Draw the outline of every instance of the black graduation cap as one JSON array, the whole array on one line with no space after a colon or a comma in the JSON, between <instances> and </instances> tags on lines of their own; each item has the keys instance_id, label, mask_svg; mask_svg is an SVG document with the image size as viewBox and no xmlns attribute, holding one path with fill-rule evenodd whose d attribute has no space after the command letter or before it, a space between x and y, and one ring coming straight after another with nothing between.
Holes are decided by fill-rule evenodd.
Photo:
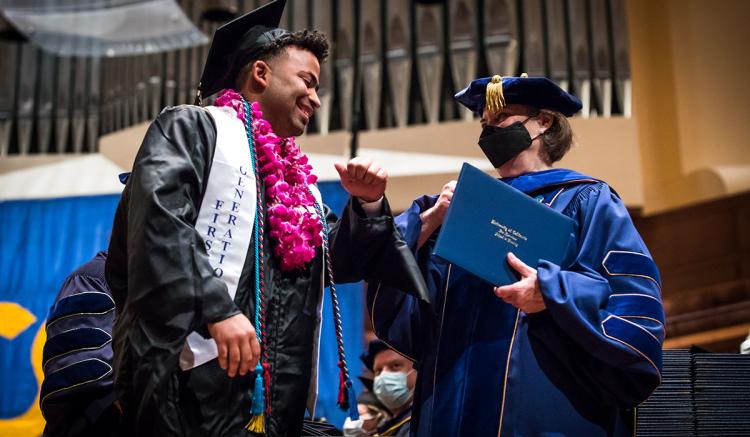
<instances>
[{"instance_id":1,"label":"black graduation cap","mask_svg":"<svg viewBox=\"0 0 750 437\"><path fill-rule=\"evenodd\" d=\"M199 97L208 97L226 88L233 88L239 69L262 50L266 45L289 34L286 30L278 28L287 0L275 0L223 25L216 30L209 51L198 88Z\"/></svg>"}]
</instances>

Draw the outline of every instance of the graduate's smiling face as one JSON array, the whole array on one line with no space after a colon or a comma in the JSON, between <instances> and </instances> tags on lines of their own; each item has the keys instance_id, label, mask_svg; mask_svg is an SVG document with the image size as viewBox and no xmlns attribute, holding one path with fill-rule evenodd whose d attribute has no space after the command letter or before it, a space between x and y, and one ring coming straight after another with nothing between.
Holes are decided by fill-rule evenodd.
<instances>
[{"instance_id":1,"label":"graduate's smiling face","mask_svg":"<svg viewBox=\"0 0 750 437\"><path fill-rule=\"evenodd\" d=\"M276 134L282 137L298 136L303 133L313 114L320 106L320 101L317 94L320 72L320 63L312 52L295 46L289 46L283 52L267 61L256 61L253 66L252 76L250 82L250 98L259 102L263 113L263 117L270 122Z\"/></svg>"}]
</instances>

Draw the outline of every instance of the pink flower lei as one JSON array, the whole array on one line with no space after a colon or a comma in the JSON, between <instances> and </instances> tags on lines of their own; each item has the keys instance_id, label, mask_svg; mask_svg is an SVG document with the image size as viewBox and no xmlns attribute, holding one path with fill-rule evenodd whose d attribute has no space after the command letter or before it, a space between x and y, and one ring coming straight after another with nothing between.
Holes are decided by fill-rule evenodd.
<instances>
[{"instance_id":1,"label":"pink flower lei","mask_svg":"<svg viewBox=\"0 0 750 437\"><path fill-rule=\"evenodd\" d=\"M257 159L258 177L262 178L265 188L267 218L274 256L279 260L282 271L289 271L302 268L315 257L316 249L322 245L322 223L315 209L316 200L307 186L317 181L317 177L312 174L312 167L308 162L308 157L296 146L294 137L282 138L275 135L269 122L261 117L260 105L256 102L249 104L251 113L252 135ZM229 106L235 110L239 119L246 123L247 117L244 102L240 94L232 90L224 90L216 100L215 106Z\"/></svg>"}]
</instances>

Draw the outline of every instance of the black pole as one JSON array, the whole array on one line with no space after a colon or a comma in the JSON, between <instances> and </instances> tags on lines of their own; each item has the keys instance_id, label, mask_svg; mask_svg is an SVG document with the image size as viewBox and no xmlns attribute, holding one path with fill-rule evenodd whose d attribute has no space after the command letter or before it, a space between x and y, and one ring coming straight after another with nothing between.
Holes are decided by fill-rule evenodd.
<instances>
[{"instance_id":1,"label":"black pole","mask_svg":"<svg viewBox=\"0 0 750 437\"><path fill-rule=\"evenodd\" d=\"M353 83L351 128L350 158L356 157L358 150L358 137L360 126L361 108L361 94L362 80L360 56L361 24L361 0L353 0L354 30L354 36L353 40L354 44L352 60L353 64Z\"/></svg>"}]
</instances>

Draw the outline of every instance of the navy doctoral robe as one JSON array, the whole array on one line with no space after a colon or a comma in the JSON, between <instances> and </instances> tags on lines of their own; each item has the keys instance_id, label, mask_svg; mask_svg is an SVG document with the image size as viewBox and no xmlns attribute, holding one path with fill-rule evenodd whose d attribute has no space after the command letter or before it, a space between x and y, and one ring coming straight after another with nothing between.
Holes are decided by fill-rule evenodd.
<instances>
[{"instance_id":1,"label":"navy doctoral robe","mask_svg":"<svg viewBox=\"0 0 750 437\"><path fill-rule=\"evenodd\" d=\"M44 435L48 437L79 436L83 435L110 436L117 435L120 414L114 405L111 338L114 316L114 303L104 275L104 268L107 252L103 251L71 273L65 280L50 309L45 328L47 335L43 355L44 380L40 393L40 408L45 419Z\"/></svg>"},{"instance_id":2,"label":"navy doctoral robe","mask_svg":"<svg viewBox=\"0 0 750 437\"><path fill-rule=\"evenodd\" d=\"M406 291L372 281L368 290L368 305L376 335L416 363L419 373L413 409L412 435L497 436L537 436L542 435L599 436L633 435L633 408L645 400L660 383L664 317L658 270L619 197L606 183L563 168L526 174L503 181L575 220L575 244L564 267L542 260L535 266L546 310L528 315L495 296L493 286L459 267L432 256L438 230L420 249L416 247L421 227L420 213L434 205L437 197L421 197L394 221L412 250L429 289L432 304L425 304ZM507 262L500 256L497 263Z\"/></svg>"},{"instance_id":3,"label":"navy doctoral robe","mask_svg":"<svg viewBox=\"0 0 750 437\"><path fill-rule=\"evenodd\" d=\"M381 437L386 437L390 436L395 437L405 437L410 435L411 414L411 407L389 420L377 429L376 436Z\"/></svg>"}]
</instances>

